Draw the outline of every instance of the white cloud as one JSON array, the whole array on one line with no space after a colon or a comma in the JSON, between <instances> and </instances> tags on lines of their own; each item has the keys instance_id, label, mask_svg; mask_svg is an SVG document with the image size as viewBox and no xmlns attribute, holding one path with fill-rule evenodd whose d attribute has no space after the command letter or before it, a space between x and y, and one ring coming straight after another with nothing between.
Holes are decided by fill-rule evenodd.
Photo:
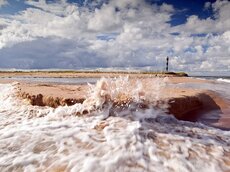
<instances>
[{"instance_id":1,"label":"white cloud","mask_svg":"<svg viewBox=\"0 0 230 172\"><path fill-rule=\"evenodd\" d=\"M226 1L217 1L213 4L209 3L205 3L205 8L212 8L215 13L215 18L200 19L197 15L189 16L185 24L174 27L170 26L169 22L173 13L177 12L172 6L164 3L160 6L147 4L142 0L124 0L122 1L112 0L98 8L90 8L68 3L64 0L53 3L46 3L46 1L41 0L39 1L26 1L31 7L14 15L0 17L0 58L6 62L0 66L1 67L34 68L73 68L84 67L139 66L151 66L156 70L164 70L165 56L170 56L170 68L173 70L182 70L193 73L195 71L217 71L228 72L230 64L230 50L229 46L230 42L230 21L228 14L230 7L230 3ZM102 1L94 1L93 7ZM180 35L172 35L173 32L178 32ZM207 34L200 36L194 36L194 34Z\"/></svg>"},{"instance_id":2,"label":"white cloud","mask_svg":"<svg viewBox=\"0 0 230 172\"><path fill-rule=\"evenodd\" d=\"M139 29L144 29L142 34L148 36L153 36L152 32L157 32L160 30L166 29L170 25L168 24L164 23L170 19L170 14L164 10L161 13L159 9L153 9L140 0L118 2L114 0L107 5L103 5L101 9L96 9L92 12L87 8L82 7L81 9L75 5L66 3L65 2L48 4L44 1L32 1L26 2L29 4L39 8L28 8L16 15L10 16L11 20L2 31L0 38L1 47L10 45L21 41L25 41L39 37L56 36L71 39L95 39L96 35L102 33L106 33L117 32L122 34L128 24ZM172 7L166 7L170 12ZM153 29L152 25L157 25ZM168 5L163 4L164 8ZM1 19L2 23L5 19ZM148 18L149 22L145 22ZM116 8L119 10L116 13ZM16 33L15 28L18 28Z\"/></svg>"},{"instance_id":3,"label":"white cloud","mask_svg":"<svg viewBox=\"0 0 230 172\"><path fill-rule=\"evenodd\" d=\"M112 30L114 29L115 31L116 27L121 25L121 18L119 12L116 12L114 8L114 7L108 5L104 5L100 10L96 9L94 15L89 20L88 25L88 29L94 31Z\"/></svg>"},{"instance_id":4,"label":"white cloud","mask_svg":"<svg viewBox=\"0 0 230 172\"><path fill-rule=\"evenodd\" d=\"M214 14L215 18L214 19L209 17L206 19L200 19L198 16L194 15L190 16L187 18L187 22L183 25L178 25L180 26L173 28L176 30L178 30L186 32L189 34L198 33L222 33L226 31L230 30L230 17L229 19L230 2L227 0L217 0L216 2L212 4L208 3L205 4L205 8L212 7L213 12L214 10Z\"/></svg>"}]
</instances>

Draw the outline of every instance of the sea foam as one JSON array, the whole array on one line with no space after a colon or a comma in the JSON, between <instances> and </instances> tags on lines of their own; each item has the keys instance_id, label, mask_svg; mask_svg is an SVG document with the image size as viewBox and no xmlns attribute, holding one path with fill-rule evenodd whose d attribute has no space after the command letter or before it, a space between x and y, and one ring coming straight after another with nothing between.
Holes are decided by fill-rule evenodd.
<instances>
[{"instance_id":1,"label":"sea foam","mask_svg":"<svg viewBox=\"0 0 230 172\"><path fill-rule=\"evenodd\" d=\"M216 80L220 82L225 82L230 83L230 79L217 78L219 79Z\"/></svg>"},{"instance_id":2,"label":"sea foam","mask_svg":"<svg viewBox=\"0 0 230 172\"><path fill-rule=\"evenodd\" d=\"M172 116L165 114L164 109L156 109L152 107L144 108L140 108L135 105L149 98L143 89L140 81L130 84L129 78L108 79L103 78L94 85L91 85L91 90L85 102L81 104L56 108L32 106L26 102L17 98L17 83L11 84L1 84L0 87L1 92L0 97L0 171L101 171L192 171L226 171L230 170L229 164L230 160L230 132L216 129L197 123L179 121ZM157 100L162 87L166 85L165 79L160 79L152 83L148 83L151 91L151 99ZM122 98L127 98L133 102L125 108L119 108L125 106L125 104L119 104L117 110L111 114L112 102ZM84 115L83 111L89 112Z\"/></svg>"}]
</instances>

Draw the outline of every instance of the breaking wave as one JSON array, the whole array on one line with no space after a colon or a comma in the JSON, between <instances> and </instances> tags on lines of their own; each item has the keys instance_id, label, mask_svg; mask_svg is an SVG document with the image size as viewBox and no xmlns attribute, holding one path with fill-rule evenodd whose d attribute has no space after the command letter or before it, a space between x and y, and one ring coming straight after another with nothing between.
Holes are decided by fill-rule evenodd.
<instances>
[{"instance_id":1,"label":"breaking wave","mask_svg":"<svg viewBox=\"0 0 230 172\"><path fill-rule=\"evenodd\" d=\"M221 78L217 79L217 81L230 83L230 79L226 79Z\"/></svg>"},{"instance_id":2,"label":"breaking wave","mask_svg":"<svg viewBox=\"0 0 230 172\"><path fill-rule=\"evenodd\" d=\"M135 83L130 84L129 78L108 79L103 78L94 85L91 85L89 94L86 100L82 104L78 104L56 108L32 106L25 101L17 98L17 83L9 84L0 84L0 171L94 171L171 171L226 171L230 170L230 132L208 127L203 124L180 121L169 115L166 115L167 103L163 104L157 109L149 105L142 105L151 99L157 101L162 88L167 85L164 79L157 80L153 83L148 83L150 92L148 93L144 90L140 81L131 81Z\"/></svg>"}]
</instances>

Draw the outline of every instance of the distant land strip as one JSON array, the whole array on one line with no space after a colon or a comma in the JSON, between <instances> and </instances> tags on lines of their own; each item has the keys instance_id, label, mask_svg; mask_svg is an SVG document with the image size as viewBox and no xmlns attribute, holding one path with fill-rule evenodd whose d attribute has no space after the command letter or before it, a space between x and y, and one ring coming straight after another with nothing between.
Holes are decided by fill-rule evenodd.
<instances>
[{"instance_id":1,"label":"distant land strip","mask_svg":"<svg viewBox=\"0 0 230 172\"><path fill-rule=\"evenodd\" d=\"M37 71L31 70L33 71L0 71L0 77L15 76L23 76L27 75L31 76L38 75L42 77L49 77L51 73L51 76L61 74L61 75L63 78L66 74L66 77L69 77L69 75L76 75L80 74L80 77L83 77L85 74L85 77L100 77L104 75L108 76L121 75L132 75L139 76L146 75L150 75L162 77L166 76L185 77L189 76L188 75L187 73L183 72L165 72L147 71L103 71L97 70L93 71L85 70L87 71L79 70L67 70L61 71L63 70L57 71L59 70L51 71L35 70Z\"/></svg>"}]
</instances>

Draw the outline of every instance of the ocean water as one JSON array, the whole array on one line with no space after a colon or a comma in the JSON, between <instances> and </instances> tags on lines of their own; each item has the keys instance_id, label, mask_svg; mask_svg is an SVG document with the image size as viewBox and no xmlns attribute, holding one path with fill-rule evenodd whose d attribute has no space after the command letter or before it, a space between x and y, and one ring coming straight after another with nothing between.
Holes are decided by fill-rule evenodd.
<instances>
[{"instance_id":1,"label":"ocean water","mask_svg":"<svg viewBox=\"0 0 230 172\"><path fill-rule=\"evenodd\" d=\"M210 80L214 80L219 82L223 82L230 83L230 76L195 76L195 78L205 79Z\"/></svg>"},{"instance_id":2,"label":"ocean water","mask_svg":"<svg viewBox=\"0 0 230 172\"><path fill-rule=\"evenodd\" d=\"M230 84L230 77L223 76L223 77L216 76L213 76L209 77L200 77L196 79L208 80L213 82L201 83L203 84L197 83L181 84L179 85L183 85L188 88L192 88L196 89L197 88L209 90L214 91L219 94L224 98L230 100L230 90L229 92Z\"/></svg>"},{"instance_id":3,"label":"ocean water","mask_svg":"<svg viewBox=\"0 0 230 172\"><path fill-rule=\"evenodd\" d=\"M17 76L13 77L0 77L0 79L5 79L15 81L21 82L19 81L27 82L44 83L44 82L48 83L61 84L66 84L70 85L77 84L85 84L89 83L93 84L96 83L99 78L70 78L72 77L67 78L61 77L63 78L57 77L42 77L24 76Z\"/></svg>"},{"instance_id":4,"label":"ocean water","mask_svg":"<svg viewBox=\"0 0 230 172\"><path fill-rule=\"evenodd\" d=\"M180 172L189 172L194 171L209 172L230 171L230 131L225 131L198 123L180 121L166 114L168 104L162 104L161 108L157 109L151 106L144 109L139 106L143 100L150 98L157 101L162 88L167 87L167 79L160 78L149 84L150 93L146 93L142 86L142 83L137 80L134 84L129 84L129 78L124 78L102 78L92 85L87 97L84 103L71 106L60 107L56 108L32 106L27 102L22 100L17 97L17 81L10 84L0 84L0 171L72 171L70 172L80 171L84 172L93 171L99 172L104 171L110 172L119 171L123 172L128 171L141 172L145 171ZM203 87L211 89L221 93L228 92L224 89L230 88L228 82L220 80L216 80L212 85L173 85L180 87ZM132 103L128 106L125 104L118 104L112 107L112 102L123 97L132 97ZM86 111L90 113L82 115Z\"/></svg>"}]
</instances>

